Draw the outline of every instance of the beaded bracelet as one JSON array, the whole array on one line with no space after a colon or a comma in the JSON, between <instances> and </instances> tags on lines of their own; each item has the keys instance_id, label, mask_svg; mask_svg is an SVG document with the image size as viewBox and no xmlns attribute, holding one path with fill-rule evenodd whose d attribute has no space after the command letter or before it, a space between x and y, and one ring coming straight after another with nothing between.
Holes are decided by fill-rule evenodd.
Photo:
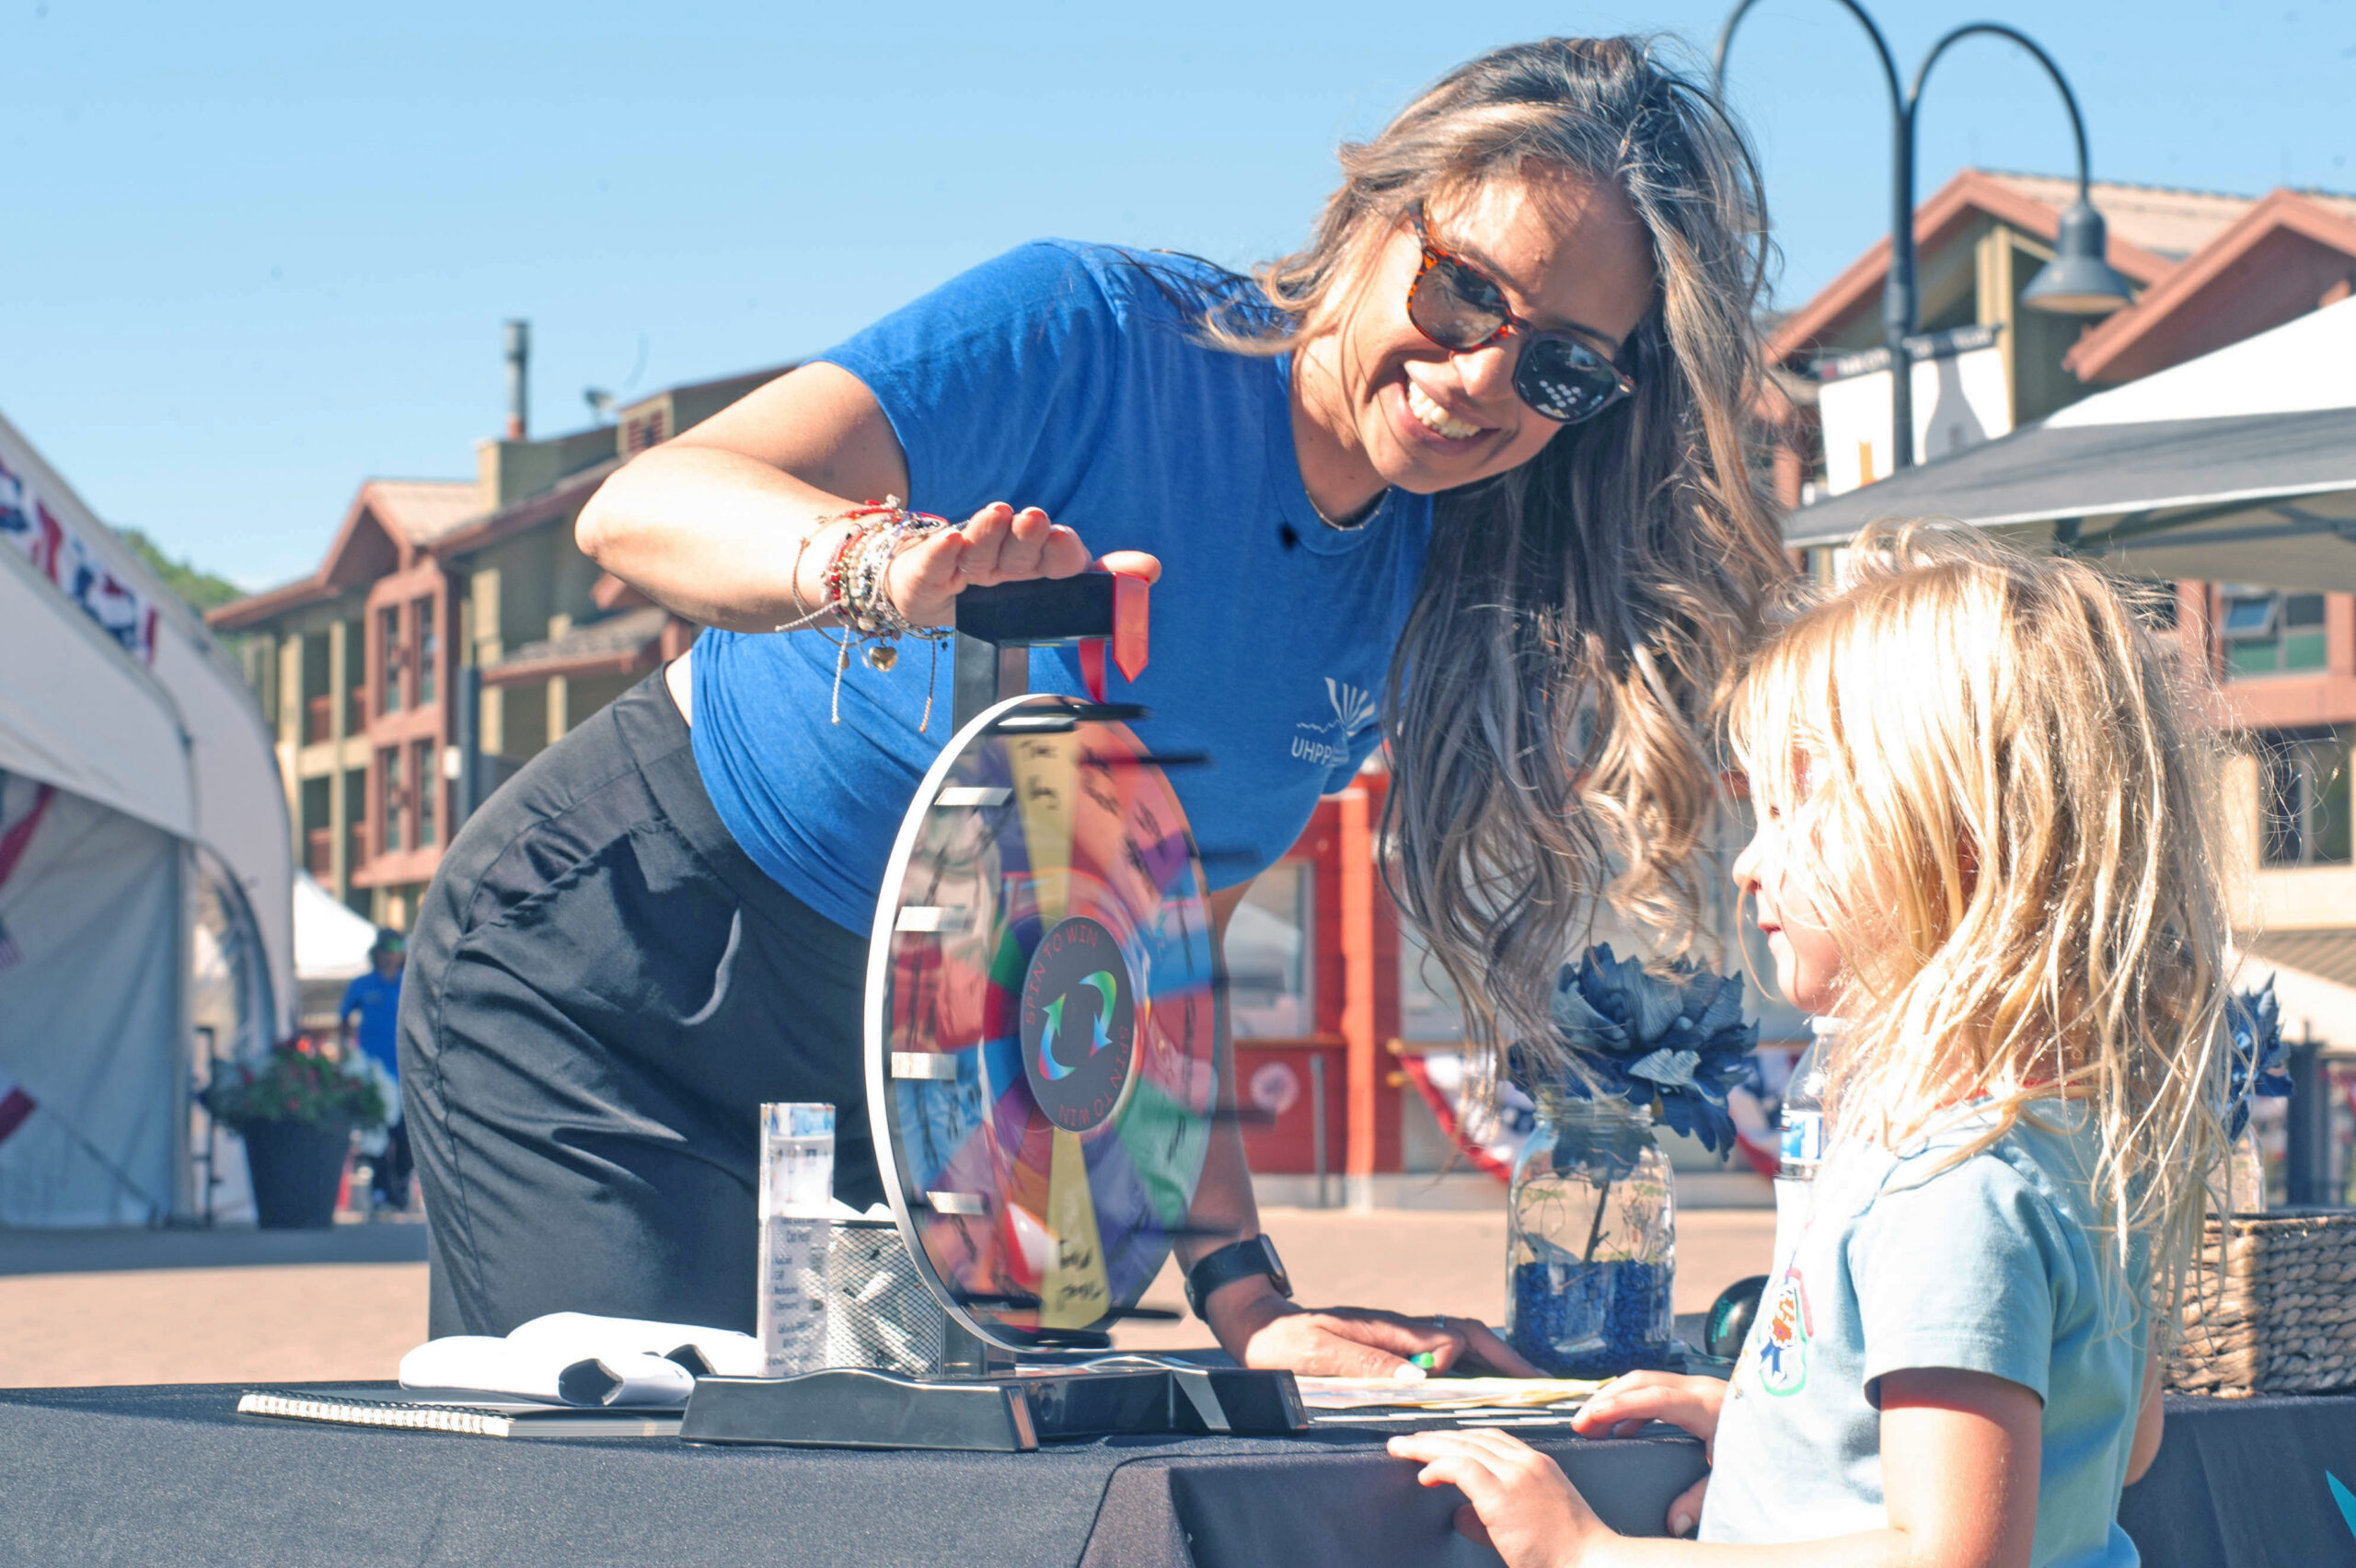
<instances>
[{"instance_id":1,"label":"beaded bracelet","mask_svg":"<svg viewBox=\"0 0 2356 1568\"><path fill-rule=\"evenodd\" d=\"M832 722L839 725L839 698L854 639L861 643L863 662L880 673L888 673L897 663L896 640L906 635L924 635L931 645L932 665L919 732L928 730L937 680L939 641L951 628L918 626L891 599L888 589L888 569L905 545L951 525L943 517L907 511L895 495L880 502L869 502L844 513L820 517L803 536L794 561L792 589L799 617L776 628L782 632L814 626L824 631L822 618L831 615L841 630L834 639L839 651L831 710ZM847 521L854 525L836 548L821 574L821 602L816 609L808 608L799 588L801 560L814 535L835 523Z\"/></svg>"}]
</instances>

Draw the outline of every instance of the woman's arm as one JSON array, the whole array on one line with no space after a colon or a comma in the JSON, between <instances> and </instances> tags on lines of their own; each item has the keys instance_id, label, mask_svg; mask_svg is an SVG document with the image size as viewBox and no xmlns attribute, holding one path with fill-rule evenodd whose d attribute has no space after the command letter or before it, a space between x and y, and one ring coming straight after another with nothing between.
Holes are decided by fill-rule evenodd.
<instances>
[{"instance_id":1,"label":"woman's arm","mask_svg":"<svg viewBox=\"0 0 2356 1568\"><path fill-rule=\"evenodd\" d=\"M1387 1311L1357 1308L1304 1309L1279 1295L1265 1275L1230 1281L1206 1298L1207 1322L1223 1348L1246 1366L1286 1367L1308 1375L1386 1377L1407 1369L1407 1357L1430 1352L1436 1371L1470 1360L1518 1377L1538 1374L1484 1325L1467 1319L1413 1319ZM1182 1269L1221 1246L1259 1233L1260 1227L1235 1107L1235 1050L1222 1008L1218 1045L1223 1115L1215 1125L1190 1217L1192 1227L1212 1233L1186 1238L1175 1250ZM1248 882L1212 894L1213 940L1222 945L1228 922L1250 888Z\"/></svg>"},{"instance_id":2,"label":"woman's arm","mask_svg":"<svg viewBox=\"0 0 2356 1568\"><path fill-rule=\"evenodd\" d=\"M2156 1348L2147 1355L2147 1365L2125 1480L2131 1485L2140 1481L2149 1470L2160 1447L2164 1433L2164 1411L2162 1369Z\"/></svg>"},{"instance_id":3,"label":"woman's arm","mask_svg":"<svg viewBox=\"0 0 2356 1568\"><path fill-rule=\"evenodd\" d=\"M765 632L798 619L824 598L819 577L849 525L817 525L863 502L908 494L906 455L872 393L847 370L821 362L797 369L618 470L590 500L575 525L578 545L598 565L691 621L736 630ZM953 617L953 595L966 586L1034 578L1071 576L1088 568L1090 553L1075 534L1037 511L999 504L908 548L894 561L888 579L894 603L917 625L943 625ZM1130 554L1106 562L1151 576L1159 571L1151 558Z\"/></svg>"},{"instance_id":4,"label":"woman's arm","mask_svg":"<svg viewBox=\"0 0 2356 1568\"><path fill-rule=\"evenodd\" d=\"M2030 1389L1984 1374L1941 1368L1892 1373L1882 1378L1881 1457L1888 1528L1828 1539L1772 1546L1735 1546L1622 1537L1604 1527L1552 1459L1498 1431L1419 1433L1390 1440L1392 1454L1424 1462L1417 1479L1425 1485L1455 1485L1471 1500L1457 1515L1459 1531L1493 1547L1511 1568L2027 1568L2036 1523L2041 1442L2041 1404Z\"/></svg>"}]
</instances>

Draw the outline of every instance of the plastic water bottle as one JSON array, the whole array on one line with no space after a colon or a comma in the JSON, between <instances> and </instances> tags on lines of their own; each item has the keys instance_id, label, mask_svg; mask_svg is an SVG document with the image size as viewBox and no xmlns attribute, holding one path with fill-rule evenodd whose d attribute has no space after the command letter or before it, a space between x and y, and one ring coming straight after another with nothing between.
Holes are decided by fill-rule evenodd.
<instances>
[{"instance_id":1,"label":"plastic water bottle","mask_svg":"<svg viewBox=\"0 0 2356 1568\"><path fill-rule=\"evenodd\" d=\"M1777 1216L1773 1273L1779 1277L1807 1222L1812 1204L1815 1182L1826 1146L1827 1133L1823 1098L1831 1054L1836 1048L1841 1026L1837 1019L1811 1019L1812 1042L1796 1061L1783 1094L1780 1115L1779 1172L1774 1183Z\"/></svg>"},{"instance_id":2,"label":"plastic water bottle","mask_svg":"<svg viewBox=\"0 0 2356 1568\"><path fill-rule=\"evenodd\" d=\"M761 1225L756 1332L763 1350L765 1376L781 1378L816 1369L825 1364L828 1320L825 1287L834 1153L835 1109L831 1104L780 1102L761 1105L759 1215Z\"/></svg>"},{"instance_id":3,"label":"plastic water bottle","mask_svg":"<svg viewBox=\"0 0 2356 1568\"><path fill-rule=\"evenodd\" d=\"M1811 1019L1812 1042L1796 1061L1782 1098L1780 1118L1780 1179L1804 1183L1814 1181L1824 1152L1826 1129L1823 1101L1831 1051L1835 1049L1840 1025L1836 1019Z\"/></svg>"}]
</instances>

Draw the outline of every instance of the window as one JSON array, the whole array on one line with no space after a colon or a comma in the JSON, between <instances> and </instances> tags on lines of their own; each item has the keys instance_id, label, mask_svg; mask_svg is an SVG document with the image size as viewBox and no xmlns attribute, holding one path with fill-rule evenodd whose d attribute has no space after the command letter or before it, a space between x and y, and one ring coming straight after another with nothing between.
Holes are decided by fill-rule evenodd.
<instances>
[{"instance_id":1,"label":"window","mask_svg":"<svg viewBox=\"0 0 2356 1568\"><path fill-rule=\"evenodd\" d=\"M416 843L420 848L432 847L438 843L438 802L440 780L433 764L436 748L432 742L421 742L411 747L410 771L416 781Z\"/></svg>"},{"instance_id":2,"label":"window","mask_svg":"<svg viewBox=\"0 0 2356 1568\"><path fill-rule=\"evenodd\" d=\"M1280 860L1257 878L1228 923L1224 950L1230 982L1230 1020L1236 1038L1303 1038L1314 1033L1313 866L1305 860Z\"/></svg>"},{"instance_id":3,"label":"window","mask_svg":"<svg viewBox=\"0 0 2356 1568\"><path fill-rule=\"evenodd\" d=\"M438 700L438 631L435 616L435 601L430 596L414 601L413 616L416 631L416 705L422 707L433 705Z\"/></svg>"},{"instance_id":4,"label":"window","mask_svg":"<svg viewBox=\"0 0 2356 1568\"><path fill-rule=\"evenodd\" d=\"M2323 594L2282 594L2232 585L2223 591L2218 628L2224 649L2227 679L2326 669L2328 653Z\"/></svg>"},{"instance_id":5,"label":"window","mask_svg":"<svg viewBox=\"0 0 2356 1568\"><path fill-rule=\"evenodd\" d=\"M2345 740L2334 735L2319 739L2288 736L2269 737L2258 759L2264 826L2264 863L2272 867L2348 862L2351 859L2349 754Z\"/></svg>"},{"instance_id":6,"label":"window","mask_svg":"<svg viewBox=\"0 0 2356 1568\"><path fill-rule=\"evenodd\" d=\"M379 611L380 668L379 711L387 715L402 709L400 618L398 606L388 606Z\"/></svg>"},{"instance_id":7,"label":"window","mask_svg":"<svg viewBox=\"0 0 2356 1568\"><path fill-rule=\"evenodd\" d=\"M2178 625L2177 585L2172 581L2122 577L2113 580L2121 598L2147 627L2159 631L2173 631Z\"/></svg>"},{"instance_id":8,"label":"window","mask_svg":"<svg viewBox=\"0 0 2356 1568\"><path fill-rule=\"evenodd\" d=\"M380 824L382 851L388 854L402 849L402 754L395 748L378 753L381 784L378 821Z\"/></svg>"}]
</instances>

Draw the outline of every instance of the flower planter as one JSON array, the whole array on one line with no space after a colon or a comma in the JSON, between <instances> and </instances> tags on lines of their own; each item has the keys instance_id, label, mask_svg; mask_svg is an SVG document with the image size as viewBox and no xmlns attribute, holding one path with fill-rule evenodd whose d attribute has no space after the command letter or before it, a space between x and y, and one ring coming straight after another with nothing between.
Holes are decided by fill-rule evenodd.
<instances>
[{"instance_id":1,"label":"flower planter","mask_svg":"<svg viewBox=\"0 0 2356 1568\"><path fill-rule=\"evenodd\" d=\"M322 1124L279 1121L252 1122L242 1127L259 1224L262 1228L320 1228L331 1226L344 1163L349 1152L351 1124L340 1120Z\"/></svg>"}]
</instances>

